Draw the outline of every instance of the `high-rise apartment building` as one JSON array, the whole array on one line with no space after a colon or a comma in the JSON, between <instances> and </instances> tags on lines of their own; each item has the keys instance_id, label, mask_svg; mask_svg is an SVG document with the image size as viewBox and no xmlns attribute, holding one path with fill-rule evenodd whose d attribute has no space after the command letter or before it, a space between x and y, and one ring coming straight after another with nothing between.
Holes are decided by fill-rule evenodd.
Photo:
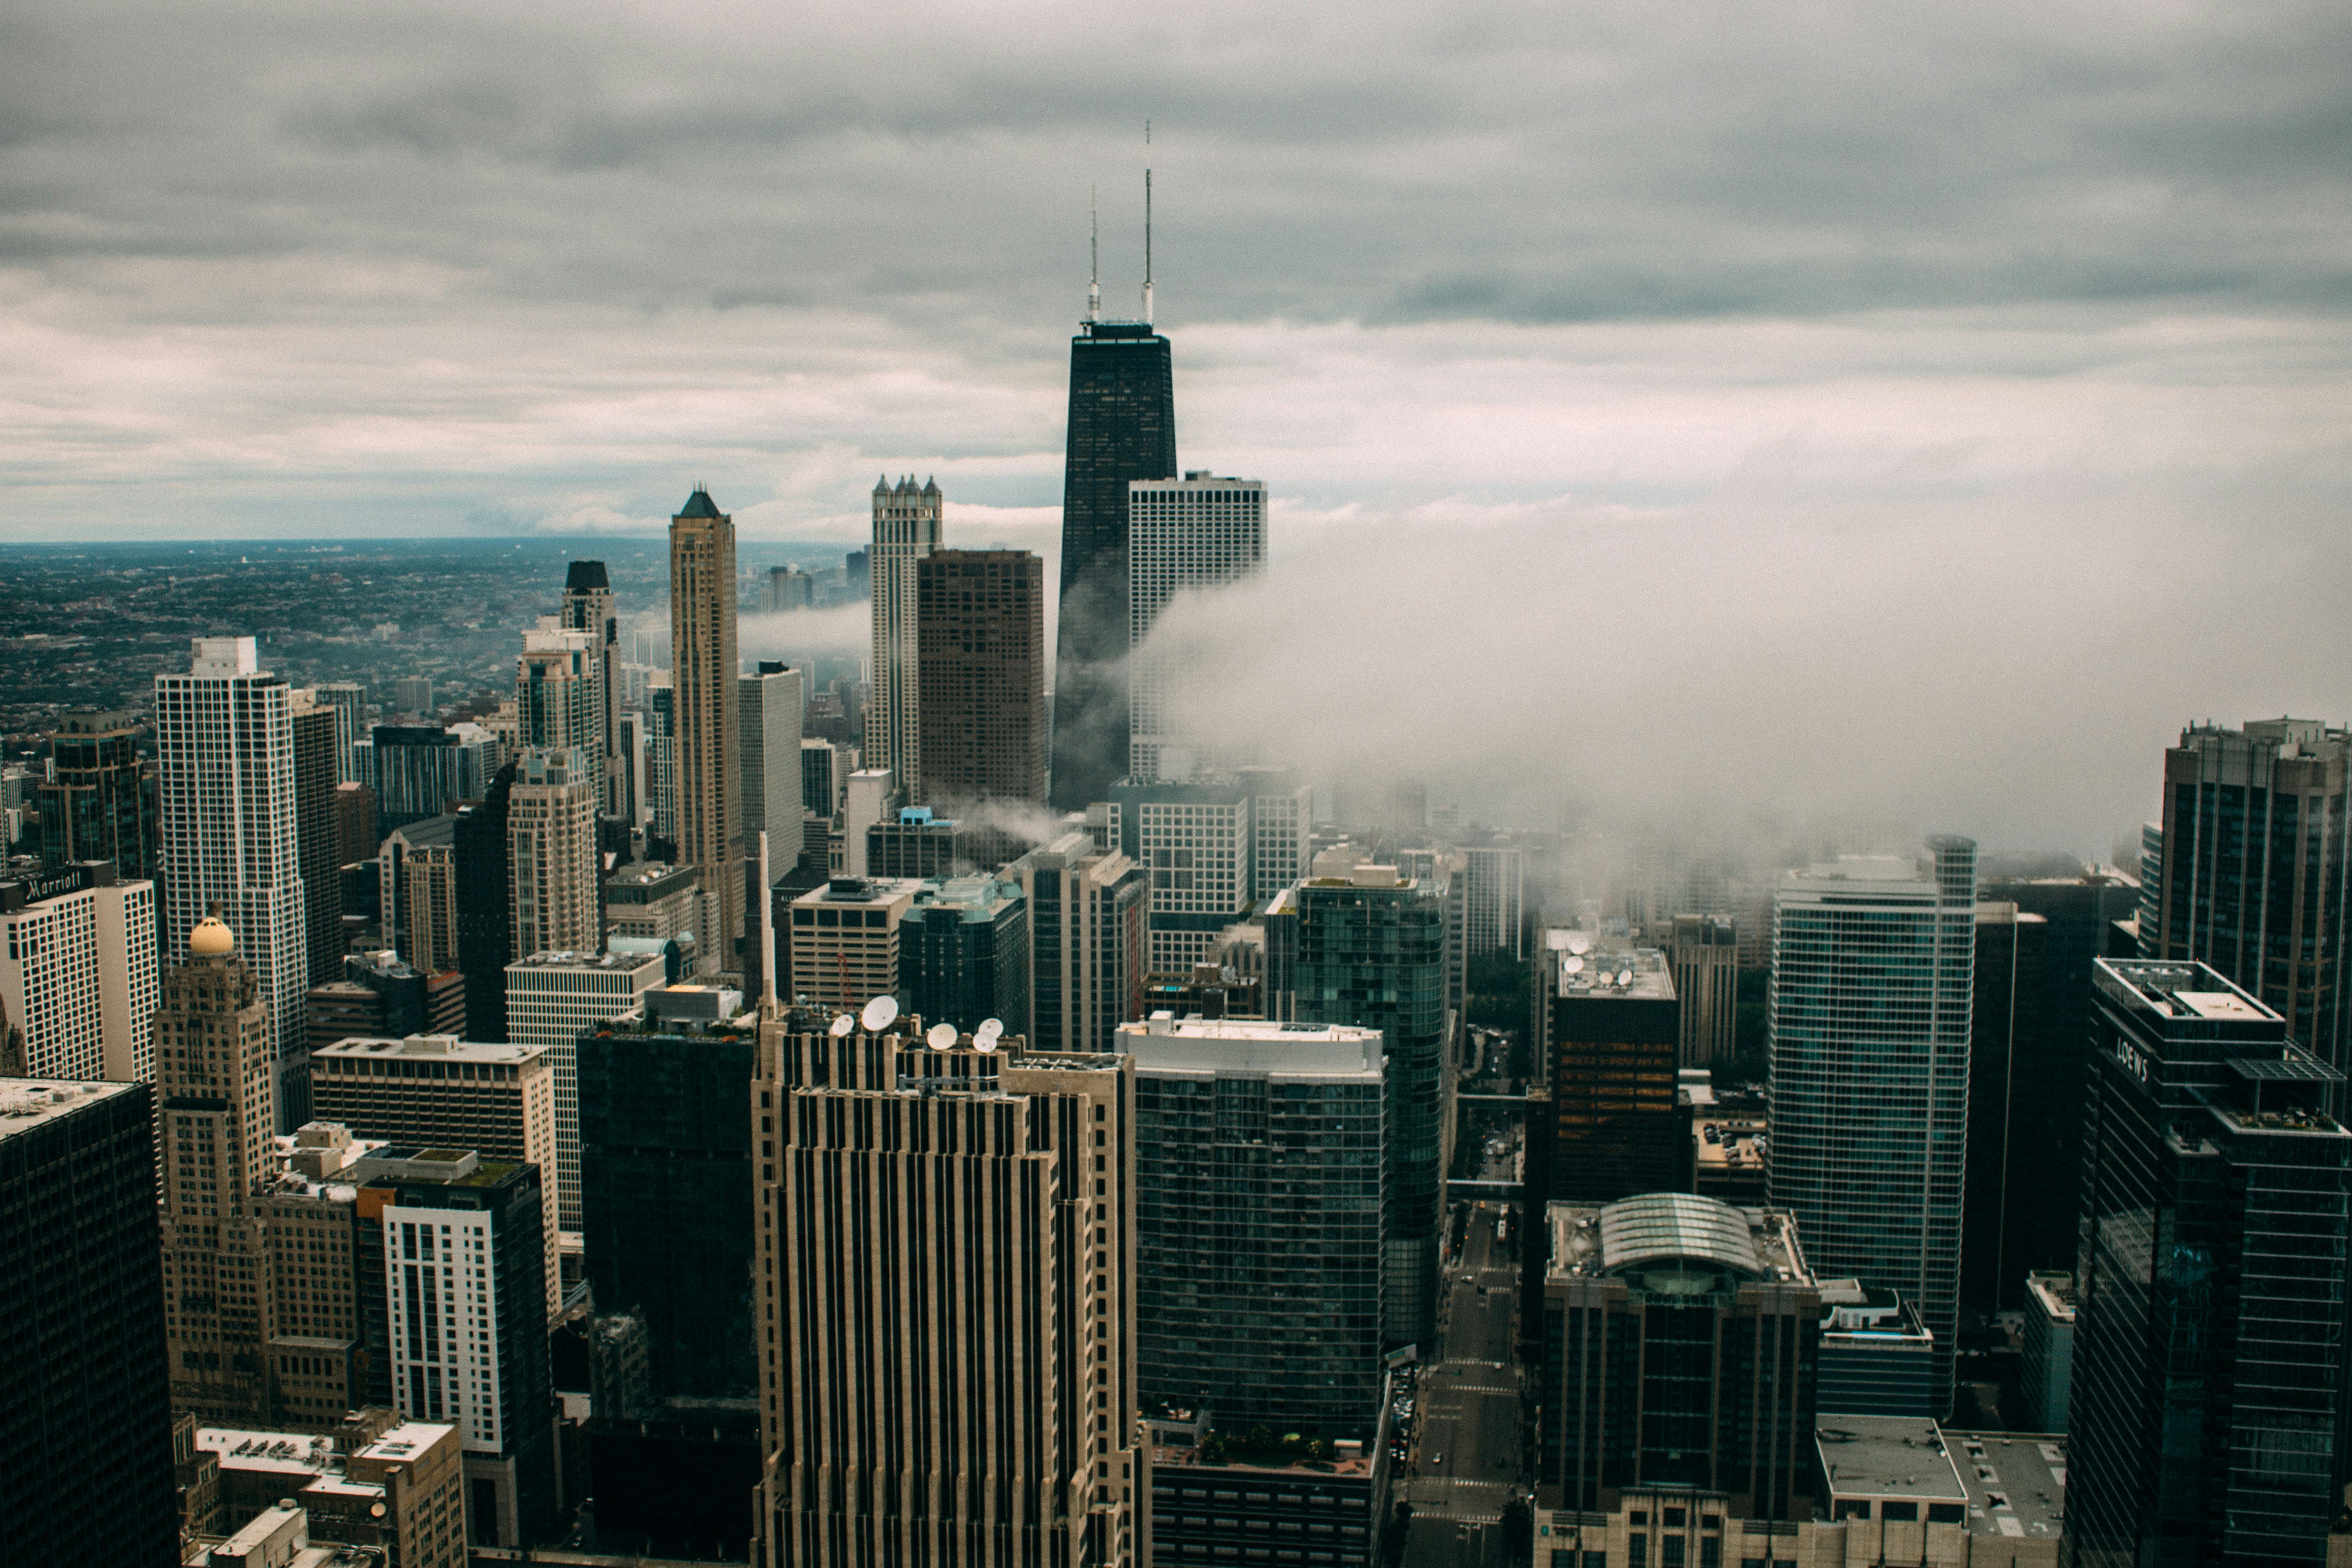
<instances>
[{"instance_id":1,"label":"high-rise apartment building","mask_svg":"<svg viewBox=\"0 0 2352 1568\"><path fill-rule=\"evenodd\" d=\"M1033 850L1008 868L1005 874L1020 882L1029 912L1031 1044L1034 1050L1098 1052L1114 1048L1118 1025L1140 1016L1143 981L1148 969L1150 874L1117 849L1101 850L1085 830L1072 830Z\"/></svg>"},{"instance_id":2,"label":"high-rise apartment building","mask_svg":"<svg viewBox=\"0 0 2352 1568\"><path fill-rule=\"evenodd\" d=\"M2347 1224L2352 1137L2321 1108L2342 1077L2291 1041L2292 1021L2204 963L2104 959L2096 962L2072 1350L2064 1562L2248 1564L2324 1561L2341 1501L2340 1437L2347 1389Z\"/></svg>"},{"instance_id":3,"label":"high-rise apartment building","mask_svg":"<svg viewBox=\"0 0 2352 1568\"><path fill-rule=\"evenodd\" d=\"M467 1017L465 1038L491 1044L506 1039L505 969L516 955L513 935L512 878L509 836L511 798L519 767L509 760L494 777L480 800L457 805L451 836L457 881L469 891L457 909L457 965L465 978Z\"/></svg>"},{"instance_id":4,"label":"high-rise apartment building","mask_svg":"<svg viewBox=\"0 0 2352 1568\"><path fill-rule=\"evenodd\" d=\"M344 980L311 988L307 999L311 1055L343 1039L357 1037L402 1038L411 1034L463 1036L466 1012L463 975L457 971L425 973L385 951L346 955Z\"/></svg>"},{"instance_id":5,"label":"high-rise apartment building","mask_svg":"<svg viewBox=\"0 0 2352 1568\"><path fill-rule=\"evenodd\" d=\"M164 877L162 915L162 954L167 964L187 958L189 932L217 905L255 974L273 1034L278 1073L290 1091L271 1098L289 1109L299 1105L306 1041L301 999L309 983L307 925L297 832L299 821L290 690L279 678L259 668L252 637L194 638L190 673L156 676L155 711Z\"/></svg>"},{"instance_id":6,"label":"high-rise apartment building","mask_svg":"<svg viewBox=\"0 0 2352 1568\"><path fill-rule=\"evenodd\" d=\"M2163 811L2156 876L2145 890L2141 952L2147 957L2208 963L2286 1016L2293 1036L2340 1072L2352 1071L2352 1014L2347 1014L2347 901L2352 901L2352 732L2316 721L2283 719L2246 722L2240 730L2192 724L2166 755Z\"/></svg>"},{"instance_id":7,"label":"high-rise apartment building","mask_svg":"<svg viewBox=\"0 0 2352 1568\"><path fill-rule=\"evenodd\" d=\"M268 1346L273 1392L271 1422L275 1425L331 1429L350 1412L371 1403L361 1319L361 1275L381 1264L360 1254L357 1200L360 1162L385 1145L354 1138L340 1124L312 1122L274 1142L273 1168L255 1203L266 1231L267 1271L263 1287L271 1298L276 1328Z\"/></svg>"},{"instance_id":8,"label":"high-rise apartment building","mask_svg":"<svg viewBox=\"0 0 2352 1568\"><path fill-rule=\"evenodd\" d=\"M114 861L119 875L129 880L153 879L161 873L156 781L151 768L135 754L136 720L131 712L76 710L61 714L51 738L51 775L34 785L29 802L39 817L32 850L48 866L99 860Z\"/></svg>"},{"instance_id":9,"label":"high-rise apartment building","mask_svg":"<svg viewBox=\"0 0 2352 1568\"><path fill-rule=\"evenodd\" d=\"M646 833L672 857L678 853L677 791L679 786L677 692L674 681L667 675L654 675L647 679L645 717L646 784L644 798Z\"/></svg>"},{"instance_id":10,"label":"high-rise apartment building","mask_svg":"<svg viewBox=\"0 0 2352 1568\"><path fill-rule=\"evenodd\" d=\"M1668 963L1658 950L1571 949L1582 932L1548 932L1538 972L1542 980L1536 1008L1537 1048L1546 1060L1550 1101L1545 1196L1594 1206L1641 1194L1685 1190L1691 1134L1689 1121L1677 1104L1681 1005Z\"/></svg>"},{"instance_id":11,"label":"high-rise apartment building","mask_svg":"<svg viewBox=\"0 0 2352 1568\"><path fill-rule=\"evenodd\" d=\"M1524 868L1521 849L1508 845L1472 845L1462 848L1464 889L1463 950L1465 962L1500 951L1517 960L1527 957L1522 925L1524 908Z\"/></svg>"},{"instance_id":12,"label":"high-rise apartment building","mask_svg":"<svg viewBox=\"0 0 2352 1568\"><path fill-rule=\"evenodd\" d=\"M616 868L606 886L606 933L608 940L683 938L690 944L701 923L698 889L692 868L654 861L630 863Z\"/></svg>"},{"instance_id":13,"label":"high-rise apartment building","mask_svg":"<svg viewBox=\"0 0 2352 1568\"><path fill-rule=\"evenodd\" d=\"M698 488L671 523L670 546L675 740L677 863L694 865L710 912L711 929L700 933L699 950L722 973L737 971L745 910L740 743L740 736L734 525Z\"/></svg>"},{"instance_id":14,"label":"high-rise apartment building","mask_svg":"<svg viewBox=\"0 0 2352 1568\"><path fill-rule=\"evenodd\" d=\"M557 1198L557 1224L562 1231L575 1233L582 1228L579 1190L579 1113L576 1042L583 1031L640 1009L645 994L667 982L667 965L660 952L541 952L520 959L505 971L506 1037L513 1045L545 1053L551 1070L554 1140L551 1155L537 1151L508 1156L484 1147L492 1157L528 1158L553 1174L550 1188Z\"/></svg>"},{"instance_id":15,"label":"high-rise apartment building","mask_svg":"<svg viewBox=\"0 0 2352 1568\"><path fill-rule=\"evenodd\" d=\"M381 837L376 830L377 805L372 786L356 782L339 784L331 800L332 827L338 866L348 866L373 858Z\"/></svg>"},{"instance_id":16,"label":"high-rise apartment building","mask_svg":"<svg viewBox=\"0 0 2352 1568\"><path fill-rule=\"evenodd\" d=\"M151 1022L158 994L155 889L152 881L120 879L104 861L54 868L0 882L0 1015L22 1028L23 1074L71 1080L152 1081L154 1057Z\"/></svg>"},{"instance_id":17,"label":"high-rise apartment building","mask_svg":"<svg viewBox=\"0 0 2352 1568\"><path fill-rule=\"evenodd\" d=\"M603 747L596 759L606 775L601 811L609 816L624 813L625 794L620 738L620 718L623 706L617 607L604 563L598 561L570 562L559 616L564 629L590 633L596 638L604 707L602 718Z\"/></svg>"},{"instance_id":18,"label":"high-rise apartment building","mask_svg":"<svg viewBox=\"0 0 2352 1568\"><path fill-rule=\"evenodd\" d=\"M380 835L402 825L446 813L457 801L480 796L501 761L499 741L490 731L478 724L461 722L446 728L435 725L375 725L369 737L355 747L360 781L374 791L378 813L377 830Z\"/></svg>"},{"instance_id":19,"label":"high-rise apartment building","mask_svg":"<svg viewBox=\"0 0 2352 1568\"><path fill-rule=\"evenodd\" d=\"M767 832L772 876L789 872L800 858L802 840L802 725L803 707L803 672L774 660L761 660L753 673L740 677L742 779L743 839L753 860L760 833Z\"/></svg>"},{"instance_id":20,"label":"high-rise apartment building","mask_svg":"<svg viewBox=\"0 0 2352 1568\"><path fill-rule=\"evenodd\" d=\"M1936 1339L1937 1398L1948 1396L1958 1304L1975 947L1976 845L1965 837L1931 838L1920 858L1849 856L1783 876L1776 900L1774 960L1768 1010L1771 1120L1769 1193L1772 1205L1794 1213L1816 1274L1901 1292Z\"/></svg>"},{"instance_id":21,"label":"high-rise apartment building","mask_svg":"<svg viewBox=\"0 0 2352 1568\"><path fill-rule=\"evenodd\" d=\"M893 486L879 479L873 493L872 615L872 693L866 710L861 753L867 767L887 769L900 790L914 790L921 776L920 650L918 571L920 561L941 545L942 503L940 489L930 480L918 489L909 475Z\"/></svg>"},{"instance_id":22,"label":"high-rise apartment building","mask_svg":"<svg viewBox=\"0 0 2352 1568\"><path fill-rule=\"evenodd\" d=\"M1251 795L1250 897L1264 901L1297 881L1307 872L1314 827L1314 788L1295 769L1251 764L1235 769L1234 775Z\"/></svg>"},{"instance_id":23,"label":"high-rise apartment building","mask_svg":"<svg viewBox=\"0 0 2352 1568\"><path fill-rule=\"evenodd\" d=\"M520 761L507 805L511 957L519 959L544 952L593 952L602 942L598 894L602 861L597 840L598 776L584 748L527 752Z\"/></svg>"},{"instance_id":24,"label":"high-rise apartment building","mask_svg":"<svg viewBox=\"0 0 2352 1568\"><path fill-rule=\"evenodd\" d=\"M553 1522L557 1500L547 1322L540 1171L531 1164L485 1161L473 1152L433 1147L394 1161L385 1151L368 1163L394 1167L366 1182L360 1201L380 1244L387 1320L386 1352L395 1402L411 1421L448 1423L459 1428L470 1539L476 1545L521 1547L538 1542Z\"/></svg>"},{"instance_id":25,"label":"high-rise apartment building","mask_svg":"<svg viewBox=\"0 0 2352 1568\"><path fill-rule=\"evenodd\" d=\"M1164 1013L1118 1027L1118 1047L1136 1060L1139 1389L1145 1410L1206 1408L1217 1428L1240 1434L1254 1425L1328 1439L1373 1440L1382 1407L1385 1164L1383 1050L1381 1031L1339 1026L1310 1027L1256 1021L1177 1019Z\"/></svg>"},{"instance_id":26,"label":"high-rise apartment building","mask_svg":"<svg viewBox=\"0 0 2352 1568\"><path fill-rule=\"evenodd\" d=\"M322 682L311 689L315 704L331 710L337 716L337 784L356 782L355 764L352 750L365 730L362 710L365 690L354 681Z\"/></svg>"},{"instance_id":27,"label":"high-rise apartment building","mask_svg":"<svg viewBox=\"0 0 2352 1568\"><path fill-rule=\"evenodd\" d=\"M929 805L961 809L981 799L1045 805L1048 747L1045 727L1043 562L1033 552L1010 550L937 550L916 562L919 776L906 781L918 799Z\"/></svg>"},{"instance_id":28,"label":"high-rise apartment building","mask_svg":"<svg viewBox=\"0 0 2352 1568\"><path fill-rule=\"evenodd\" d=\"M1735 1049L1738 939L1734 921L1719 916L1680 914L1674 916L1666 953L1680 1009L1680 1058L1683 1068L1719 1070L1729 1067Z\"/></svg>"},{"instance_id":29,"label":"high-rise apartment building","mask_svg":"<svg viewBox=\"0 0 2352 1568\"><path fill-rule=\"evenodd\" d=\"M431 679L424 677L403 677L393 682L394 701L400 712L429 717L434 706L434 688Z\"/></svg>"},{"instance_id":30,"label":"high-rise apartment building","mask_svg":"<svg viewBox=\"0 0 2352 1568\"><path fill-rule=\"evenodd\" d=\"M1162 610L1181 593L1229 584L1255 574L1265 563L1265 487L1261 481L1215 477L1202 470L1179 479L1139 480L1129 486L1128 542L1129 595L1129 777L1139 784L1189 778L1196 769L1230 768L1250 760L1214 735L1201 733L1201 713L1209 704L1200 689L1202 663L1199 647L1181 638L1174 646L1151 640L1152 630Z\"/></svg>"},{"instance_id":31,"label":"high-rise apartment building","mask_svg":"<svg viewBox=\"0 0 2352 1568\"><path fill-rule=\"evenodd\" d=\"M459 969L462 911L486 889L463 877L457 857L457 816L447 814L403 825L386 835L377 851L379 911L383 937L404 960L425 973Z\"/></svg>"},{"instance_id":32,"label":"high-rise apartment building","mask_svg":"<svg viewBox=\"0 0 2352 1568\"><path fill-rule=\"evenodd\" d=\"M597 786L598 805L602 804L602 761L607 750L608 694L605 686L606 645L598 631L569 628L557 616L548 616L526 634L515 677L516 746L521 749L570 749L577 751Z\"/></svg>"},{"instance_id":33,"label":"high-rise apartment building","mask_svg":"<svg viewBox=\"0 0 2352 1568\"><path fill-rule=\"evenodd\" d=\"M855 1010L875 996L896 995L901 984L902 923L923 883L917 879L839 877L793 900L791 906L789 994L845 1011Z\"/></svg>"},{"instance_id":34,"label":"high-rise apartment building","mask_svg":"<svg viewBox=\"0 0 2352 1568\"><path fill-rule=\"evenodd\" d=\"M803 737L801 749L802 784L801 795L803 811L814 819L811 826L822 827L840 807L840 792L851 770L854 752L820 738ZM812 839L807 847L816 847Z\"/></svg>"},{"instance_id":35,"label":"high-rise apartment building","mask_svg":"<svg viewBox=\"0 0 2352 1568\"><path fill-rule=\"evenodd\" d=\"M1387 1064L1386 1136L1390 1173L1385 1208L1386 1267L1384 1331L1391 1344L1425 1343L1435 1329L1435 1300L1450 1113L1444 981L1444 910L1435 889L1399 878L1392 868L1360 866L1347 878L1308 878L1295 889L1295 1010L1299 1023L1339 1024L1381 1029Z\"/></svg>"},{"instance_id":36,"label":"high-rise apartment building","mask_svg":"<svg viewBox=\"0 0 2352 1568\"><path fill-rule=\"evenodd\" d=\"M402 1038L349 1038L321 1051L318 1060L315 1091L318 1121L341 1124L354 1136L408 1149L473 1152L488 1160L552 1169L557 1155L553 1059L542 1046L520 1044L481 1045L441 1036L412 1036ZM557 1201L542 1182L537 1188L546 1210L541 1229L547 1314L551 1318L561 1301Z\"/></svg>"},{"instance_id":37,"label":"high-rise apartment building","mask_svg":"<svg viewBox=\"0 0 2352 1568\"><path fill-rule=\"evenodd\" d=\"M156 1268L152 1095L148 1084L78 1083L34 1078L0 1080L0 1289L6 1294L15 1353L0 1408L0 1550L9 1561L166 1563L180 1560L172 1429L172 1389Z\"/></svg>"},{"instance_id":38,"label":"high-rise apartment building","mask_svg":"<svg viewBox=\"0 0 2352 1568\"><path fill-rule=\"evenodd\" d=\"M1111 784L1128 774L1129 534L1130 482L1174 479L1178 471L1170 342L1147 321L1106 321L1090 317L1072 342L1054 705L1052 802L1066 811L1108 797Z\"/></svg>"},{"instance_id":39,"label":"high-rise apartment building","mask_svg":"<svg viewBox=\"0 0 2352 1568\"><path fill-rule=\"evenodd\" d=\"M760 1503L765 1562L776 1568L873 1559L957 1565L1023 1561L1130 1565L1149 1556L1149 1450L1140 1438L1136 1376L1135 1081L1131 1058L981 1048L968 1039L929 1049L919 1034L827 1033L821 1016L796 1009L764 1024L748 1110L778 1148L758 1164L757 1321L765 1461Z\"/></svg>"},{"instance_id":40,"label":"high-rise apartment building","mask_svg":"<svg viewBox=\"0 0 2352 1568\"><path fill-rule=\"evenodd\" d=\"M187 959L163 972L154 1019L159 1144L163 1164L163 1283L173 1405L227 1424L259 1426L270 1417L271 1399L268 1345L277 1331L265 1229L253 1198L272 1167L278 1052L265 994L256 971L236 952L236 939L223 921L207 916L186 935Z\"/></svg>"},{"instance_id":41,"label":"high-rise apartment building","mask_svg":"<svg viewBox=\"0 0 2352 1568\"><path fill-rule=\"evenodd\" d=\"M304 899L309 984L316 984L339 977L345 944L342 922L340 842L335 816L338 792L348 752L343 735L344 715L337 709L319 703L314 693L296 693L291 719L295 766L296 843Z\"/></svg>"},{"instance_id":42,"label":"high-rise apartment building","mask_svg":"<svg viewBox=\"0 0 2352 1568\"><path fill-rule=\"evenodd\" d=\"M1542 1361L1536 1388L1537 1507L1609 1514L1628 1490L1658 1488L1725 1496L1719 1518L1783 1522L1811 1518L1816 1361L1822 1298L1798 1240L1798 1223L1783 1210L1738 1209L1697 1194L1654 1193L1598 1205L1556 1203L1549 1206L1549 1258L1542 1289Z\"/></svg>"},{"instance_id":43,"label":"high-rise apartment building","mask_svg":"<svg viewBox=\"0 0 2352 1568\"><path fill-rule=\"evenodd\" d=\"M2050 921L2007 902L1982 901L1978 905L1969 1071L1968 1155L1960 1281L1960 1301L1986 1313L2026 1308L2026 1276L2035 1270L2071 1270L2076 1248L2087 1027L2079 994L2089 989L2089 963L2072 973L2059 965Z\"/></svg>"},{"instance_id":44,"label":"high-rise apartment building","mask_svg":"<svg viewBox=\"0 0 2352 1568\"><path fill-rule=\"evenodd\" d=\"M757 1028L751 1020L687 1021L667 1016L656 990L648 1007L585 1030L577 1040L584 1266L600 1311L635 1315L646 1326L654 1398L747 1398L757 1392L751 1289L755 1241L752 1122L741 1098L757 1068Z\"/></svg>"},{"instance_id":45,"label":"high-rise apartment building","mask_svg":"<svg viewBox=\"0 0 2352 1568\"><path fill-rule=\"evenodd\" d=\"M813 607L814 577L792 566L771 567L761 588L761 610L765 614L787 613Z\"/></svg>"}]
</instances>

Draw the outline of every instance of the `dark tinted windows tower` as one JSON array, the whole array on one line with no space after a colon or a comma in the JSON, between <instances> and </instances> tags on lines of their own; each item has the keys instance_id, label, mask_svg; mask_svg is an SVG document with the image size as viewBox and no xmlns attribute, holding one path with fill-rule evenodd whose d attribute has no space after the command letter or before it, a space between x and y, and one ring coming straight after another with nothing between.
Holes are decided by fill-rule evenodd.
<instances>
[{"instance_id":1,"label":"dark tinted windows tower","mask_svg":"<svg viewBox=\"0 0 2352 1568\"><path fill-rule=\"evenodd\" d=\"M1073 342L1066 458L1054 723L1052 803L1067 810L1107 797L1109 784L1127 773L1129 720L1124 659L1128 650L1128 486L1130 481L1178 477L1170 341L1144 322L1088 321Z\"/></svg>"},{"instance_id":2,"label":"dark tinted windows tower","mask_svg":"<svg viewBox=\"0 0 2352 1568\"><path fill-rule=\"evenodd\" d=\"M509 802L517 769L511 761L499 771L481 802L458 805L453 831L457 879L462 890L456 917L459 966L465 977L466 1039L479 1043L502 1043L507 1039L504 966L518 955L511 952L510 868L508 843Z\"/></svg>"}]
</instances>

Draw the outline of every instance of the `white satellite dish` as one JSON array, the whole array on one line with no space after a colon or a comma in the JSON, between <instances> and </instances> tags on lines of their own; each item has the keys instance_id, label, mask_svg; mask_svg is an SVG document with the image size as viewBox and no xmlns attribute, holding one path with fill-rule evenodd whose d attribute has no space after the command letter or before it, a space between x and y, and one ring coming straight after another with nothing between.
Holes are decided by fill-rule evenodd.
<instances>
[{"instance_id":1,"label":"white satellite dish","mask_svg":"<svg viewBox=\"0 0 2352 1568\"><path fill-rule=\"evenodd\" d=\"M1571 933L1564 930L1556 929L1546 931L1546 945L1549 950L1557 951L1570 948L1572 942Z\"/></svg>"},{"instance_id":2,"label":"white satellite dish","mask_svg":"<svg viewBox=\"0 0 2352 1568\"><path fill-rule=\"evenodd\" d=\"M973 1033L974 1047L983 1052L993 1051L1005 1027L1000 1019L991 1017L983 1021Z\"/></svg>"},{"instance_id":3,"label":"white satellite dish","mask_svg":"<svg viewBox=\"0 0 2352 1568\"><path fill-rule=\"evenodd\" d=\"M1632 981L1633 977L1633 972L1630 969L1622 969L1616 974L1616 984L1621 987L1630 986Z\"/></svg>"},{"instance_id":4,"label":"white satellite dish","mask_svg":"<svg viewBox=\"0 0 2352 1568\"><path fill-rule=\"evenodd\" d=\"M1563 966L1566 972L1571 974L1580 973L1586 968L1584 958L1572 955L1565 960Z\"/></svg>"},{"instance_id":5,"label":"white satellite dish","mask_svg":"<svg viewBox=\"0 0 2352 1568\"><path fill-rule=\"evenodd\" d=\"M883 994L869 1000L863 1007L860 1021L865 1030L869 1033L879 1033L896 1020L899 1010L894 996Z\"/></svg>"},{"instance_id":6,"label":"white satellite dish","mask_svg":"<svg viewBox=\"0 0 2352 1568\"><path fill-rule=\"evenodd\" d=\"M1568 948L1571 952L1580 954L1589 951L1592 944L1590 935L1581 931L1572 931L1568 938Z\"/></svg>"},{"instance_id":7,"label":"white satellite dish","mask_svg":"<svg viewBox=\"0 0 2352 1568\"><path fill-rule=\"evenodd\" d=\"M927 1043L934 1050L948 1050L955 1045L959 1032L953 1024L943 1022L930 1026L926 1035Z\"/></svg>"},{"instance_id":8,"label":"white satellite dish","mask_svg":"<svg viewBox=\"0 0 2352 1568\"><path fill-rule=\"evenodd\" d=\"M829 1033L832 1037L845 1037L851 1033L855 1026L855 1021L848 1016L845 1014L835 1017L829 1027Z\"/></svg>"},{"instance_id":9,"label":"white satellite dish","mask_svg":"<svg viewBox=\"0 0 2352 1568\"><path fill-rule=\"evenodd\" d=\"M984 1054L993 1052L998 1048L999 1036L992 1034L978 1034L973 1037L972 1044L975 1049Z\"/></svg>"}]
</instances>

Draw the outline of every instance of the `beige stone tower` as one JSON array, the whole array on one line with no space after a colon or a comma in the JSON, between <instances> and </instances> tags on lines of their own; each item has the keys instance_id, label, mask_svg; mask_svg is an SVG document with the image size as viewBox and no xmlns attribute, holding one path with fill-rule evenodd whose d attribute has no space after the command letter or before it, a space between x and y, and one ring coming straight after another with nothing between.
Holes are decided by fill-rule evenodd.
<instances>
[{"instance_id":1,"label":"beige stone tower","mask_svg":"<svg viewBox=\"0 0 2352 1568\"><path fill-rule=\"evenodd\" d=\"M671 522L670 545L677 859L696 868L709 911L698 949L720 972L740 972L744 905L744 845L740 792L740 711L734 527L699 487Z\"/></svg>"}]
</instances>

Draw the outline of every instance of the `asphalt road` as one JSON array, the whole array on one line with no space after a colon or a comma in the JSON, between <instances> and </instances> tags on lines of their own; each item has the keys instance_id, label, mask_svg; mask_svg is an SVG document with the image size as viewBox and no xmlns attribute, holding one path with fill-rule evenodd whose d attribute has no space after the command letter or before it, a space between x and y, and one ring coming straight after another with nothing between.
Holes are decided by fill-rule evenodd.
<instances>
[{"instance_id":1,"label":"asphalt road","mask_svg":"<svg viewBox=\"0 0 2352 1568\"><path fill-rule=\"evenodd\" d=\"M1425 1365L1418 1384L1419 1423L1407 1499L1415 1510L1406 1547L1406 1568L1479 1568L1506 1560L1499 1522L1505 1504L1518 1491L1520 1384L1513 1356L1517 1273L1495 1238L1502 1210L1498 1206L1472 1211L1460 1261L1444 1278L1437 1360ZM1507 1176L1508 1155L1488 1163Z\"/></svg>"}]
</instances>

